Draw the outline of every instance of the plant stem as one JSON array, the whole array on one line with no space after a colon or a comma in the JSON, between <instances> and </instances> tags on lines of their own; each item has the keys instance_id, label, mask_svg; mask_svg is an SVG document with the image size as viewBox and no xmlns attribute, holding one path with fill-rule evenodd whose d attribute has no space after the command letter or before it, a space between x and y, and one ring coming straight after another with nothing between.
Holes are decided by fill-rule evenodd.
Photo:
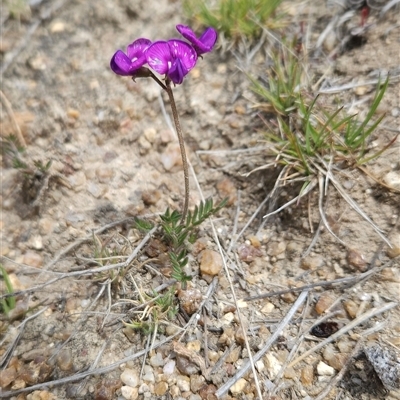
<instances>
[{"instance_id":1,"label":"plant stem","mask_svg":"<svg viewBox=\"0 0 400 400\"><path fill-rule=\"evenodd\" d=\"M170 102L172 112L178 138L182 160L183 166L184 177L185 187L185 197L183 210L180 223L184 224L187 214L188 210L189 196L189 176L188 165L185 148L183 136L180 124L177 110L171 86L171 81L167 79L166 84L166 91L168 95Z\"/></svg>"}]
</instances>

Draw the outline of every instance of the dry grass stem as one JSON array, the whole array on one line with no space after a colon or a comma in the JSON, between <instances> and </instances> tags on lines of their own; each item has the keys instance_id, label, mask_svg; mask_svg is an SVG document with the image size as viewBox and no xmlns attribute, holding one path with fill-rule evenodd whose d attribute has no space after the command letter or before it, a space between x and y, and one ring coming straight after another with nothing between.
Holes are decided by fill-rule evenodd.
<instances>
[{"instance_id":1,"label":"dry grass stem","mask_svg":"<svg viewBox=\"0 0 400 400\"><path fill-rule=\"evenodd\" d=\"M264 356L264 355L281 334L283 330L294 316L298 309L303 303L308 295L308 291L304 290L300 295L284 318L282 320L273 334L269 337L267 341L261 350L254 355L252 360L250 359L240 370L236 372L234 376L226 382L217 390L216 394L219 399L226 394L231 386L247 373L248 369L256 362Z\"/></svg>"}]
</instances>

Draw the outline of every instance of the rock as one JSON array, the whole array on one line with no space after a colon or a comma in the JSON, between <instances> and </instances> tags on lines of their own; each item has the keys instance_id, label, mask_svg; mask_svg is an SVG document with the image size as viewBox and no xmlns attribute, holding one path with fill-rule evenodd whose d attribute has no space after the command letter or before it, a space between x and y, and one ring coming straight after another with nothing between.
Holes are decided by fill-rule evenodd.
<instances>
[{"instance_id":1,"label":"rock","mask_svg":"<svg viewBox=\"0 0 400 400\"><path fill-rule=\"evenodd\" d=\"M277 242L273 242L269 243L268 247L267 254L272 257L277 257L283 255L286 249L286 242L282 240L283 241Z\"/></svg>"},{"instance_id":2,"label":"rock","mask_svg":"<svg viewBox=\"0 0 400 400\"><path fill-rule=\"evenodd\" d=\"M138 388L129 386L122 386L121 389L121 393L124 398L128 400L135 400L137 399L139 394L138 392Z\"/></svg>"},{"instance_id":3,"label":"rock","mask_svg":"<svg viewBox=\"0 0 400 400\"><path fill-rule=\"evenodd\" d=\"M176 378L176 384L180 390L182 392L186 392L190 391L190 379L188 376L178 375Z\"/></svg>"},{"instance_id":4,"label":"rock","mask_svg":"<svg viewBox=\"0 0 400 400\"><path fill-rule=\"evenodd\" d=\"M305 367L301 369L301 375L300 379L303 385L307 386L312 385L314 378L314 373L313 366L311 365L306 365Z\"/></svg>"},{"instance_id":5,"label":"rock","mask_svg":"<svg viewBox=\"0 0 400 400\"><path fill-rule=\"evenodd\" d=\"M144 204L148 206L151 205L155 205L160 199L162 195L162 193L160 190L156 189L154 190L149 190L143 191L142 196L142 200Z\"/></svg>"},{"instance_id":6,"label":"rock","mask_svg":"<svg viewBox=\"0 0 400 400\"><path fill-rule=\"evenodd\" d=\"M241 395L248 384L247 380L243 378L241 378L231 386L230 391L232 394L233 395Z\"/></svg>"},{"instance_id":7,"label":"rock","mask_svg":"<svg viewBox=\"0 0 400 400\"><path fill-rule=\"evenodd\" d=\"M241 353L241 347L235 347L227 356L225 361L228 363L234 363L238 360Z\"/></svg>"},{"instance_id":8,"label":"rock","mask_svg":"<svg viewBox=\"0 0 400 400\"><path fill-rule=\"evenodd\" d=\"M205 378L201 375L197 375L197 374L195 375L191 375L190 378L190 388L193 393L197 393L204 384L205 382Z\"/></svg>"},{"instance_id":9,"label":"rock","mask_svg":"<svg viewBox=\"0 0 400 400\"><path fill-rule=\"evenodd\" d=\"M308 256L302 260L301 267L302 269L307 270L315 270L323 266L324 264L324 258L321 256L317 256Z\"/></svg>"},{"instance_id":10,"label":"rock","mask_svg":"<svg viewBox=\"0 0 400 400\"><path fill-rule=\"evenodd\" d=\"M17 376L17 372L15 367L13 366L7 368L2 370L0 374L0 387L4 389L5 388L11 384L16 378Z\"/></svg>"},{"instance_id":11,"label":"rock","mask_svg":"<svg viewBox=\"0 0 400 400\"><path fill-rule=\"evenodd\" d=\"M367 268L367 263L363 255L357 250L353 249L349 249L347 253L347 261L348 265L352 270L356 270L361 272L365 272Z\"/></svg>"},{"instance_id":12,"label":"rock","mask_svg":"<svg viewBox=\"0 0 400 400\"><path fill-rule=\"evenodd\" d=\"M198 310L203 299L203 296L199 289L195 288L189 288L185 290L179 290L177 295L181 306L185 311L188 315L192 315Z\"/></svg>"},{"instance_id":13,"label":"rock","mask_svg":"<svg viewBox=\"0 0 400 400\"><path fill-rule=\"evenodd\" d=\"M267 314L271 313L274 309L275 308L274 304L273 304L270 302L266 302L264 306L262 307L261 311L263 314Z\"/></svg>"},{"instance_id":14,"label":"rock","mask_svg":"<svg viewBox=\"0 0 400 400\"><path fill-rule=\"evenodd\" d=\"M174 372L175 368L175 364L176 364L174 360L170 360L168 361L167 361L163 368L163 373L166 375L172 375Z\"/></svg>"},{"instance_id":15,"label":"rock","mask_svg":"<svg viewBox=\"0 0 400 400\"><path fill-rule=\"evenodd\" d=\"M232 205L236 202L237 198L237 190L234 184L231 179L227 178L223 179L217 183L216 187L218 191L221 198L227 198L227 206L231 206Z\"/></svg>"},{"instance_id":16,"label":"rock","mask_svg":"<svg viewBox=\"0 0 400 400\"><path fill-rule=\"evenodd\" d=\"M263 254L261 250L260 249L248 244L244 243L245 244L241 244L238 248L238 251L239 259L247 263L250 263L254 261L256 257L261 257Z\"/></svg>"},{"instance_id":17,"label":"rock","mask_svg":"<svg viewBox=\"0 0 400 400\"><path fill-rule=\"evenodd\" d=\"M191 362L188 358L178 355L176 358L176 366L179 371L183 374L187 376L193 375L198 373L200 369L195 363Z\"/></svg>"},{"instance_id":18,"label":"rock","mask_svg":"<svg viewBox=\"0 0 400 400\"><path fill-rule=\"evenodd\" d=\"M266 367L267 368L268 376L271 380L274 380L279 372L282 366L280 362L272 353L268 353L264 358Z\"/></svg>"},{"instance_id":19,"label":"rock","mask_svg":"<svg viewBox=\"0 0 400 400\"><path fill-rule=\"evenodd\" d=\"M186 344L186 348L190 351L200 352L201 348L201 342L198 340L194 340L192 341L191 341Z\"/></svg>"},{"instance_id":20,"label":"rock","mask_svg":"<svg viewBox=\"0 0 400 400\"><path fill-rule=\"evenodd\" d=\"M383 178L383 181L389 186L395 189L400 190L400 173L397 171L390 171L390 172L386 174Z\"/></svg>"},{"instance_id":21,"label":"rock","mask_svg":"<svg viewBox=\"0 0 400 400\"><path fill-rule=\"evenodd\" d=\"M205 274L210 276L214 276L219 274L222 268L222 258L218 252L212 250L206 249L201 253L200 258L200 270L202 274Z\"/></svg>"},{"instance_id":22,"label":"rock","mask_svg":"<svg viewBox=\"0 0 400 400\"><path fill-rule=\"evenodd\" d=\"M155 128L151 127L144 130L143 134L147 141L152 144L156 141L157 136L157 132Z\"/></svg>"},{"instance_id":23,"label":"rock","mask_svg":"<svg viewBox=\"0 0 400 400\"><path fill-rule=\"evenodd\" d=\"M155 383L155 380L153 368L149 365L145 365L143 371L144 372L142 377L143 381L145 381L148 383Z\"/></svg>"},{"instance_id":24,"label":"rock","mask_svg":"<svg viewBox=\"0 0 400 400\"><path fill-rule=\"evenodd\" d=\"M328 292L323 292L319 298L315 306L315 311L320 315L324 313L334 302L335 301L335 297L332 293Z\"/></svg>"},{"instance_id":25,"label":"rock","mask_svg":"<svg viewBox=\"0 0 400 400\"><path fill-rule=\"evenodd\" d=\"M182 161L180 149L179 145L175 143L169 143L164 152L161 156L161 161L165 170L169 171L176 165L182 165Z\"/></svg>"},{"instance_id":26,"label":"rock","mask_svg":"<svg viewBox=\"0 0 400 400\"><path fill-rule=\"evenodd\" d=\"M323 376L331 376L335 374L335 370L332 367L321 361L320 361L317 366L317 371L318 375Z\"/></svg>"},{"instance_id":27,"label":"rock","mask_svg":"<svg viewBox=\"0 0 400 400\"><path fill-rule=\"evenodd\" d=\"M159 352L157 353L151 357L150 358L149 362L151 366L156 367L162 367L164 364L164 360L162 354Z\"/></svg>"},{"instance_id":28,"label":"rock","mask_svg":"<svg viewBox=\"0 0 400 400\"><path fill-rule=\"evenodd\" d=\"M138 386L139 384L139 377L137 371L129 368L125 368L120 377L121 380L124 384L129 386L133 388Z\"/></svg>"},{"instance_id":29,"label":"rock","mask_svg":"<svg viewBox=\"0 0 400 400\"><path fill-rule=\"evenodd\" d=\"M73 362L72 353L70 349L62 349L58 354L56 358L57 366L63 371L68 371L72 370L73 366Z\"/></svg>"},{"instance_id":30,"label":"rock","mask_svg":"<svg viewBox=\"0 0 400 400\"><path fill-rule=\"evenodd\" d=\"M168 384L165 382L160 382L156 384L155 385L154 390L154 394L158 396L163 396L166 392L168 388Z\"/></svg>"},{"instance_id":31,"label":"rock","mask_svg":"<svg viewBox=\"0 0 400 400\"><path fill-rule=\"evenodd\" d=\"M346 311L349 315L350 317L354 319L357 316L358 306L353 300L349 299L350 300L345 300L343 303L343 305Z\"/></svg>"},{"instance_id":32,"label":"rock","mask_svg":"<svg viewBox=\"0 0 400 400\"><path fill-rule=\"evenodd\" d=\"M99 182L102 183L108 183L111 181L115 174L115 170L113 168L109 167L101 167L103 168L98 168L96 171L96 175Z\"/></svg>"}]
</instances>

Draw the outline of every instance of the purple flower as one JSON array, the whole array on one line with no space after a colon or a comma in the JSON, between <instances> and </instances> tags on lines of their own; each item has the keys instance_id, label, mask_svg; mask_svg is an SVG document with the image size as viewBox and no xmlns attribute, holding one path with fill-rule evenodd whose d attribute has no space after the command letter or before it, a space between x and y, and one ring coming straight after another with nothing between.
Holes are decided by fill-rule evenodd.
<instances>
[{"instance_id":1,"label":"purple flower","mask_svg":"<svg viewBox=\"0 0 400 400\"><path fill-rule=\"evenodd\" d=\"M116 74L124 76L134 76L146 62L146 58L145 54L151 43L149 39L141 38L136 40L131 44L127 48L127 54L119 50L115 53L110 62L110 67Z\"/></svg>"},{"instance_id":2,"label":"purple flower","mask_svg":"<svg viewBox=\"0 0 400 400\"><path fill-rule=\"evenodd\" d=\"M211 51L215 44L217 39L217 33L215 29L208 27L198 39L194 32L190 27L184 25L178 24L176 28L180 34L192 44L196 51L198 56Z\"/></svg>"},{"instance_id":3,"label":"purple flower","mask_svg":"<svg viewBox=\"0 0 400 400\"><path fill-rule=\"evenodd\" d=\"M194 48L186 42L177 39L173 39L168 41L159 41L155 42L146 50L145 55L148 65L155 71L160 74L165 74L170 80L176 84L182 84L183 79L196 64L197 60L197 54Z\"/></svg>"}]
</instances>

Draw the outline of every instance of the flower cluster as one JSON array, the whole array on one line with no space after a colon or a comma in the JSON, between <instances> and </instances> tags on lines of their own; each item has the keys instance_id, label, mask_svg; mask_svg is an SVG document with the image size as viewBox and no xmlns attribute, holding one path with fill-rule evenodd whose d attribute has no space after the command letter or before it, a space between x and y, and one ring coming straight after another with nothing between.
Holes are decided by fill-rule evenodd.
<instances>
[{"instance_id":1,"label":"flower cluster","mask_svg":"<svg viewBox=\"0 0 400 400\"><path fill-rule=\"evenodd\" d=\"M143 38L138 39L128 46L126 54L119 49L112 58L110 64L111 69L118 75L138 77L141 76L149 76L150 72L143 66L147 63L150 68L160 74L165 76L171 81L176 84L181 84L183 79L196 64L198 56L211 51L215 44L217 39L217 32L211 27L207 28L202 35L198 38L190 27L183 25L177 25L176 28L181 35L191 43L178 39L173 39L166 41L157 41L152 43L150 40Z\"/></svg>"}]
</instances>

